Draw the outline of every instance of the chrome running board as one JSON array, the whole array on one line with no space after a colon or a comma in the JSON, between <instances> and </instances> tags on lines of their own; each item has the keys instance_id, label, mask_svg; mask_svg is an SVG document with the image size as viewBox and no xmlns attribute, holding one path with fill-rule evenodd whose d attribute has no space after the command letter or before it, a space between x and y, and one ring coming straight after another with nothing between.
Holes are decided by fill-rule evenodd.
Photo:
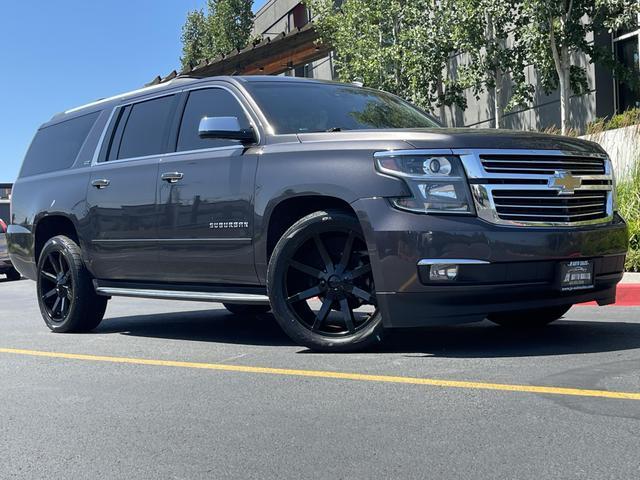
<instances>
[{"instance_id":1,"label":"chrome running board","mask_svg":"<svg viewBox=\"0 0 640 480\"><path fill-rule=\"evenodd\" d=\"M189 291L162 290L113 287L96 287L96 294L103 296L116 296L159 299L210 302L263 305L269 305L269 299L266 295L238 293L224 293Z\"/></svg>"}]
</instances>

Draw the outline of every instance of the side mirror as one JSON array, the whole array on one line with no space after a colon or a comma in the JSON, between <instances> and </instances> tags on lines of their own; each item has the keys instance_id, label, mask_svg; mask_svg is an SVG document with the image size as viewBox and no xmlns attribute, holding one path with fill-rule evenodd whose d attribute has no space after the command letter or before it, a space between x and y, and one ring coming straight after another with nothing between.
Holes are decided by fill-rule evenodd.
<instances>
[{"instance_id":1,"label":"side mirror","mask_svg":"<svg viewBox=\"0 0 640 480\"><path fill-rule=\"evenodd\" d=\"M252 143L256 142L255 132L251 127L247 129L242 128L237 117L205 117L201 119L199 126L199 134L200 138L222 139L237 140L244 144Z\"/></svg>"}]
</instances>

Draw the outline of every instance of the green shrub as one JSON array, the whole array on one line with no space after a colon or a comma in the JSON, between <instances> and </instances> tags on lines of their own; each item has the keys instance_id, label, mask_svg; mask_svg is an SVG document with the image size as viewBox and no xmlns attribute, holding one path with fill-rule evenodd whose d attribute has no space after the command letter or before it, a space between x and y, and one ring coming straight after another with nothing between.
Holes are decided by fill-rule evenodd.
<instances>
[{"instance_id":1,"label":"green shrub","mask_svg":"<svg viewBox=\"0 0 640 480\"><path fill-rule=\"evenodd\" d=\"M640 125L640 108L634 108L625 111L619 114L615 115L610 119L604 118L598 118L594 121L588 124L586 130L586 134L594 134L609 130L631 126L636 125Z\"/></svg>"},{"instance_id":2,"label":"green shrub","mask_svg":"<svg viewBox=\"0 0 640 480\"><path fill-rule=\"evenodd\" d=\"M640 272L640 160L639 158L630 177L624 181L619 183L617 191L617 199L619 211L622 216L627 222L629 230L630 240L630 247L625 267L627 271Z\"/></svg>"}]
</instances>

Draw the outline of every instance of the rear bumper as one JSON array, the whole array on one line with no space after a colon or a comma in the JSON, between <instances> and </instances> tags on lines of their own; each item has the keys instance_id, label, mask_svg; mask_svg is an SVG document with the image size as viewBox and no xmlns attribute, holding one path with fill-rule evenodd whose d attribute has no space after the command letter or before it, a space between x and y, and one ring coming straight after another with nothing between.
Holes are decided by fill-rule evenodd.
<instances>
[{"instance_id":1,"label":"rear bumper","mask_svg":"<svg viewBox=\"0 0 640 480\"><path fill-rule=\"evenodd\" d=\"M473 217L417 215L398 211L390 207L384 198L358 200L354 206L360 218L369 249L379 305L386 327L394 328L461 323L481 320L491 313L503 311L522 310L595 301L602 305L615 302L616 284L621 280L627 248L627 229L623 220L617 216L610 224L577 228L529 228L493 225ZM590 259L594 261L595 284L593 289L561 293L556 287L557 265L561 260ZM460 267L459 281L449 284L431 284L417 264L424 259L474 259L488 263L481 265L467 265Z\"/></svg>"},{"instance_id":2,"label":"rear bumper","mask_svg":"<svg viewBox=\"0 0 640 480\"><path fill-rule=\"evenodd\" d=\"M17 225L8 225L7 235L8 252L11 261L16 270L23 276L30 279L35 280L37 276L36 271L36 265L34 259L34 241L33 234L27 228Z\"/></svg>"}]
</instances>

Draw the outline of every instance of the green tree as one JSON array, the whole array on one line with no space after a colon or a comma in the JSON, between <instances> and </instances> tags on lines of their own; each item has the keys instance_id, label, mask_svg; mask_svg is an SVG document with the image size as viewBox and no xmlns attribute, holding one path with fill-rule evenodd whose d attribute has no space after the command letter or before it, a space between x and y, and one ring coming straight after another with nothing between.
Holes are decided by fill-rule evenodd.
<instances>
[{"instance_id":1,"label":"green tree","mask_svg":"<svg viewBox=\"0 0 640 480\"><path fill-rule=\"evenodd\" d=\"M234 50L245 48L249 42L253 23L253 14L252 10L253 0L208 0L206 13L202 10L196 10L188 13L182 29L182 40L183 50L181 60L183 68L194 65L207 58L225 55Z\"/></svg>"},{"instance_id":2,"label":"green tree","mask_svg":"<svg viewBox=\"0 0 640 480\"><path fill-rule=\"evenodd\" d=\"M246 47L249 41L253 24L253 11L252 13L253 0L208 0L208 24L211 41L209 48L208 55L213 56L225 55L234 50Z\"/></svg>"},{"instance_id":3,"label":"green tree","mask_svg":"<svg viewBox=\"0 0 640 480\"><path fill-rule=\"evenodd\" d=\"M182 50L181 63L184 70L206 58L210 42L208 36L207 19L203 10L199 9L188 12L186 20L182 28L181 43L182 41Z\"/></svg>"},{"instance_id":4,"label":"green tree","mask_svg":"<svg viewBox=\"0 0 640 480\"><path fill-rule=\"evenodd\" d=\"M585 53L592 63L601 62L608 65L622 76L630 75L615 60L610 48L599 48L589 41L590 35L604 31L613 31L636 21L640 5L638 0L522 0L522 12L526 20L522 33L522 37L529 52L530 60L535 67L542 85L548 93L558 88L560 92L561 122L561 130L564 135L570 128L570 93L583 94L589 89L585 67L576 64L576 54Z\"/></svg>"},{"instance_id":5,"label":"green tree","mask_svg":"<svg viewBox=\"0 0 640 480\"><path fill-rule=\"evenodd\" d=\"M322 40L334 48L337 74L341 81L363 81L365 85L395 93L430 111L434 104L441 108L441 117L444 105L457 104L464 107L465 102L458 85L454 79L446 78L447 62L454 49L451 37L451 25L454 20L448 7L451 0L346 0L338 9L332 0L307 0L314 12L316 27L320 32Z\"/></svg>"},{"instance_id":6,"label":"green tree","mask_svg":"<svg viewBox=\"0 0 640 480\"><path fill-rule=\"evenodd\" d=\"M519 0L456 0L451 3L457 20L452 26L454 39L458 51L464 52L465 63L458 68L461 85L470 89L478 97L485 89L493 93L495 128L502 128L502 122L505 111L509 111L515 106L524 104L531 100L535 88L527 82L525 73L526 63L526 51L519 35L523 25L523 20ZM506 96L502 86L510 82L510 97Z\"/></svg>"}]
</instances>

